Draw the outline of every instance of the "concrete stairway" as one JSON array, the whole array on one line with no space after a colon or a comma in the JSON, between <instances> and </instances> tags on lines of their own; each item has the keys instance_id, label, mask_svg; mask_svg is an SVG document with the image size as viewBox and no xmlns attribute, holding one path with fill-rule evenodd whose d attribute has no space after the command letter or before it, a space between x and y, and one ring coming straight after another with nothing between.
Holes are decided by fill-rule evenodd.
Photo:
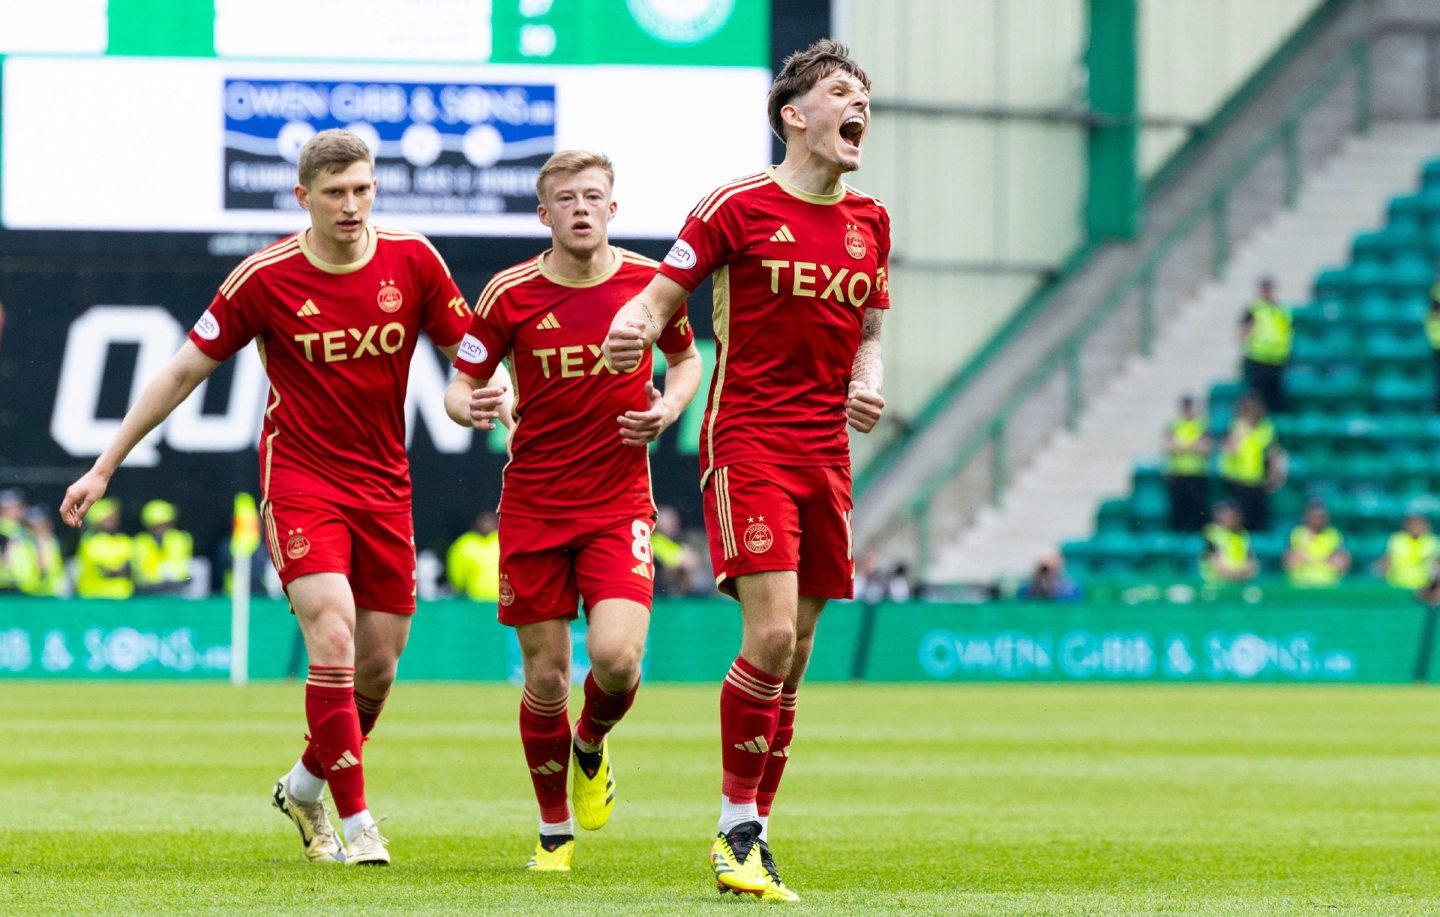
<instances>
[{"instance_id":1,"label":"concrete stairway","mask_svg":"<svg viewBox=\"0 0 1440 917\"><path fill-rule=\"evenodd\" d=\"M1162 433L1182 392L1203 396L1212 382L1238 377L1237 320L1260 275L1274 275L1281 300L1297 304L1308 297L1318 270L1347 263L1354 234L1383 225L1388 199L1417 187L1420 163L1440 154L1440 123L1378 123L1367 138L1353 138L1327 163L1308 177L1296 210L1281 212L1235 251L1226 277L1203 287L1161 328L1153 358L1133 358L1100 396L1088 403L1078 433L1059 433L1015 479L1000 508L985 509L955 543L937 546L931 577L936 583L978 581L1027 573L1041 556L1056 549L1060 542L1093 534L1095 508L1102 499L1127 493L1135 460L1159 455Z\"/></svg>"}]
</instances>

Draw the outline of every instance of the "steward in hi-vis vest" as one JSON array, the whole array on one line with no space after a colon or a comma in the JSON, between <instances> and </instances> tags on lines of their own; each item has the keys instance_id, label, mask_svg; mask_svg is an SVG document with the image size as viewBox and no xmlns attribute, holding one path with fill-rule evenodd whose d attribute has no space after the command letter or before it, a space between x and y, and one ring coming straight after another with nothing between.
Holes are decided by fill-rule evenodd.
<instances>
[{"instance_id":1,"label":"steward in hi-vis vest","mask_svg":"<svg viewBox=\"0 0 1440 917\"><path fill-rule=\"evenodd\" d=\"M1206 582L1221 583L1243 583L1254 579L1258 572L1258 563L1251 547L1250 535L1244 528L1238 506L1225 501L1214 508L1212 515L1215 521L1205 527L1203 533L1207 543L1199 563L1202 577Z\"/></svg>"},{"instance_id":2,"label":"steward in hi-vis vest","mask_svg":"<svg viewBox=\"0 0 1440 917\"><path fill-rule=\"evenodd\" d=\"M1207 417L1197 414L1194 397L1186 393L1180 400L1179 413L1166 431L1164 446L1167 457L1166 478L1170 501L1170 530L1178 532L1200 532L1207 518L1210 456L1213 446Z\"/></svg>"},{"instance_id":3,"label":"steward in hi-vis vest","mask_svg":"<svg viewBox=\"0 0 1440 917\"><path fill-rule=\"evenodd\" d=\"M1240 331L1244 354L1244 375L1248 388L1257 391L1269 411L1273 412L1285 409L1283 376L1290 359L1293 336L1293 324L1289 310L1276 301L1273 278L1265 277L1259 281L1256 299L1243 311L1240 321Z\"/></svg>"},{"instance_id":4,"label":"steward in hi-vis vest","mask_svg":"<svg viewBox=\"0 0 1440 917\"><path fill-rule=\"evenodd\" d=\"M1306 509L1302 522L1292 530L1288 547L1284 555L1284 562L1287 574L1292 585L1304 587L1333 587L1351 567L1351 556L1339 531L1331 525L1328 511L1323 502L1313 500Z\"/></svg>"}]
</instances>

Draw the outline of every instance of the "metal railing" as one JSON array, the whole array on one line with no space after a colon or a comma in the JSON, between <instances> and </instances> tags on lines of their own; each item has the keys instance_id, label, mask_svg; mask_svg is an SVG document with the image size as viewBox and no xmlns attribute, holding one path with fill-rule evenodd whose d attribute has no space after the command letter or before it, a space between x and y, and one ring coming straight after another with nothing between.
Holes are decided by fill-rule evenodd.
<instances>
[{"instance_id":1,"label":"metal railing","mask_svg":"<svg viewBox=\"0 0 1440 917\"><path fill-rule=\"evenodd\" d=\"M1361 37L1315 82L1232 168L1167 232L1142 261L1102 295L1079 325L1029 372L1006 398L987 425L965 437L950 460L918 489L905 514L916 528L917 572L923 581L933 560L934 528L932 510L937 495L974 465L978 458L989 452L989 501L1000 507L1011 476L1009 449L1010 427L1018 412L1046 386L1063 379L1065 428L1075 432L1086 401L1083 359L1085 346L1130 297L1138 298L1139 353L1152 356L1157 330L1157 291L1162 264L1209 221L1209 275L1220 279L1229 264L1234 236L1231 215L1232 195L1278 149L1283 171L1281 202L1286 209L1294 209L1304 181L1303 122L1350 77L1354 77L1353 133L1368 135L1372 119L1370 39Z\"/></svg>"}]
</instances>

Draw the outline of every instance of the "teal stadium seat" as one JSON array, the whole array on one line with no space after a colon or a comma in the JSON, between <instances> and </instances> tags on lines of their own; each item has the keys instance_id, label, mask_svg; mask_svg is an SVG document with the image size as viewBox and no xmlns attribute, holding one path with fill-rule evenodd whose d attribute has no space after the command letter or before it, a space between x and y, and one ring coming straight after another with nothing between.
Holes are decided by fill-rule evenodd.
<instances>
[{"instance_id":1,"label":"teal stadium seat","mask_svg":"<svg viewBox=\"0 0 1440 917\"><path fill-rule=\"evenodd\" d=\"M1428 160L1423 166L1421 172L1421 186L1424 191L1435 191L1440 192L1440 158Z\"/></svg>"},{"instance_id":2,"label":"teal stadium seat","mask_svg":"<svg viewBox=\"0 0 1440 917\"><path fill-rule=\"evenodd\" d=\"M1073 577L1080 580L1084 580L1093 576L1093 545L1091 540L1072 540L1062 544L1061 551L1067 572Z\"/></svg>"},{"instance_id":3,"label":"teal stadium seat","mask_svg":"<svg viewBox=\"0 0 1440 917\"><path fill-rule=\"evenodd\" d=\"M1130 513L1129 500L1125 498L1112 498L1103 501L1097 509L1096 522L1096 529L1097 535L1118 532L1128 532L1130 527Z\"/></svg>"},{"instance_id":4,"label":"teal stadium seat","mask_svg":"<svg viewBox=\"0 0 1440 917\"><path fill-rule=\"evenodd\" d=\"M1429 213L1426 198L1418 193L1393 197L1387 207L1388 225L1392 230L1423 235L1428 227Z\"/></svg>"}]
</instances>

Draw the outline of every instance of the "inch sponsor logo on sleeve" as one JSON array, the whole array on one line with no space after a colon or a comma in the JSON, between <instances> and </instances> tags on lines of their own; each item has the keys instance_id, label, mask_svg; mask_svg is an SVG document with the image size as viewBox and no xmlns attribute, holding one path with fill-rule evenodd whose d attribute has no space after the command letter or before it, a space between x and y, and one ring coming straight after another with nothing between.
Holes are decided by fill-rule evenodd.
<instances>
[{"instance_id":1,"label":"inch sponsor logo on sleeve","mask_svg":"<svg viewBox=\"0 0 1440 917\"><path fill-rule=\"evenodd\" d=\"M686 242L682 240L677 240L664 258L664 262L682 270L687 270L694 267L698 260L694 249Z\"/></svg>"},{"instance_id":2,"label":"inch sponsor logo on sleeve","mask_svg":"<svg viewBox=\"0 0 1440 917\"><path fill-rule=\"evenodd\" d=\"M488 351L482 342L471 334L466 334L463 338L458 351L459 358L469 363L483 363L488 356Z\"/></svg>"},{"instance_id":3,"label":"inch sponsor logo on sleeve","mask_svg":"<svg viewBox=\"0 0 1440 917\"><path fill-rule=\"evenodd\" d=\"M204 340L213 341L220 336L220 325L211 311L207 310L196 323L194 327L195 333Z\"/></svg>"}]
</instances>

